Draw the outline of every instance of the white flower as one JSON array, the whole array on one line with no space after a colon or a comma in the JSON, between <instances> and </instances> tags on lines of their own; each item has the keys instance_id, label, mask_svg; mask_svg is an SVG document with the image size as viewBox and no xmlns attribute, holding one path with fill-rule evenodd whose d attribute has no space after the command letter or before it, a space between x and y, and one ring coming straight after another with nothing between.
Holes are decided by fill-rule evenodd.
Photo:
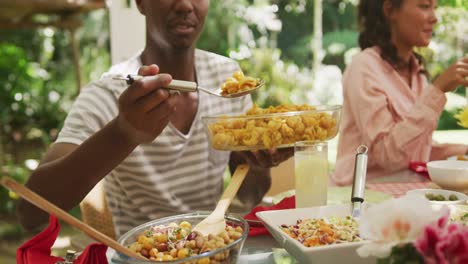
<instances>
[{"instance_id":1,"label":"white flower","mask_svg":"<svg viewBox=\"0 0 468 264\"><path fill-rule=\"evenodd\" d=\"M392 247L398 244L402 244L414 241L420 234L426 225L438 220L448 208L437 211L432 208L430 203L425 197L418 195L407 195L397 199L391 199L376 205L370 207L366 210L364 210L360 220L359 233L362 238L368 240L372 240L372 242L362 246L357 251L361 257L375 256L381 258L389 256L391 252Z\"/></svg>"}]
</instances>

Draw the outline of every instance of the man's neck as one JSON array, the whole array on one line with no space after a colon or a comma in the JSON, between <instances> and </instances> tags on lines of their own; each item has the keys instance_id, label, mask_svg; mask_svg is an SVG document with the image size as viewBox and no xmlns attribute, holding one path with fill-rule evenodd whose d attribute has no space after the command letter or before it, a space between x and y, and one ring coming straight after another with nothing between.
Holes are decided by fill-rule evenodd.
<instances>
[{"instance_id":1,"label":"man's neck","mask_svg":"<svg viewBox=\"0 0 468 264\"><path fill-rule=\"evenodd\" d=\"M195 81L195 49L191 49L175 51L170 51L158 49L153 49L146 47L142 54L142 61L143 65L147 65L154 64L158 65L161 73L167 73L172 75L173 79L185 80L190 81Z\"/></svg>"}]
</instances>

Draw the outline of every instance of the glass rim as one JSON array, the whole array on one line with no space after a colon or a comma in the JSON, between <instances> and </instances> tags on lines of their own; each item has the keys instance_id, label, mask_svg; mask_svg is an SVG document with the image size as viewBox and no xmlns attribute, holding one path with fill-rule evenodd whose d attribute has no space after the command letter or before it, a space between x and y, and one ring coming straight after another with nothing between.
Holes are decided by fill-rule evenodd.
<instances>
[{"instance_id":1,"label":"glass rim","mask_svg":"<svg viewBox=\"0 0 468 264\"><path fill-rule=\"evenodd\" d=\"M311 114L327 112L331 112L330 115L334 115L335 112L340 116L336 119L340 118L342 107L342 105L310 105L316 108L312 110L306 110L294 111L274 113L263 114L249 115L224 115L202 116L203 123L213 119L216 120L222 120L243 119L259 119L266 118L283 117L298 116L306 114Z\"/></svg>"},{"instance_id":2,"label":"glass rim","mask_svg":"<svg viewBox=\"0 0 468 264\"><path fill-rule=\"evenodd\" d=\"M326 141L307 140L306 140L304 141L298 141L294 143L294 147L300 147L311 146L324 145L328 146L328 142Z\"/></svg>"}]
</instances>

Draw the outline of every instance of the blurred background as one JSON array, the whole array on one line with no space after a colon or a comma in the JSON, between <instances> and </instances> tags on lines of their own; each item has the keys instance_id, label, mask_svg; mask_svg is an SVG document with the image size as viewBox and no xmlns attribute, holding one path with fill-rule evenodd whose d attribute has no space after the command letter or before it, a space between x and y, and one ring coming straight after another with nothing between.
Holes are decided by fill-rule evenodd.
<instances>
[{"instance_id":1,"label":"blurred background","mask_svg":"<svg viewBox=\"0 0 468 264\"><path fill-rule=\"evenodd\" d=\"M84 85L99 78L111 65L129 57L144 46L144 30L143 17L138 14L133 0L88 0L62 1L20 0L12 1L0 0L0 172L24 183L32 170L36 167L47 146L54 140L75 97ZM246 74L264 79L268 85L261 92L253 95L254 101L262 107L284 103L338 104L342 102L341 79L342 73L354 54L359 51L357 44L358 29L356 21L358 0L226 0L212 1L204 31L198 43L200 48L230 57L238 61ZM468 1L458 0L439 0L437 13L439 18L434 37L429 47L418 51L425 57L430 75L434 77L455 60L468 52ZM15 222L14 213L17 196L0 186L0 263L14 263L14 250L28 235ZM466 104L465 89L460 88L448 95L448 102L439 122L438 130L455 130L460 129L452 115ZM80 216L79 208L73 210L73 215Z\"/></svg>"}]
</instances>

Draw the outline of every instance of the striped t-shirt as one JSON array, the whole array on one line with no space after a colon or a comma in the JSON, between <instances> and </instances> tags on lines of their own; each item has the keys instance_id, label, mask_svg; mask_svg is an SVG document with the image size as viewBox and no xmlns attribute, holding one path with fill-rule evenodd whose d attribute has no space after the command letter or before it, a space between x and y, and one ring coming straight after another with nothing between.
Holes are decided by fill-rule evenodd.
<instances>
[{"instance_id":1,"label":"striped t-shirt","mask_svg":"<svg viewBox=\"0 0 468 264\"><path fill-rule=\"evenodd\" d=\"M113 220L118 237L130 229L148 221L171 215L199 210L213 210L222 192L223 175L229 159L229 152L215 150L210 147L202 120L203 116L242 114L253 105L249 96L233 99L225 99L199 92L198 110L188 134L181 133L170 123L153 142L139 145L126 159L106 176L104 183L107 201L113 215ZM56 142L80 144L103 127L118 115L118 98L127 87L124 81L112 80L112 76L119 75L136 74L142 65L140 55L114 66L99 81L89 84L79 95L66 119ZM199 86L216 89L240 67L235 61L206 51L195 50L195 67Z\"/></svg>"}]
</instances>

